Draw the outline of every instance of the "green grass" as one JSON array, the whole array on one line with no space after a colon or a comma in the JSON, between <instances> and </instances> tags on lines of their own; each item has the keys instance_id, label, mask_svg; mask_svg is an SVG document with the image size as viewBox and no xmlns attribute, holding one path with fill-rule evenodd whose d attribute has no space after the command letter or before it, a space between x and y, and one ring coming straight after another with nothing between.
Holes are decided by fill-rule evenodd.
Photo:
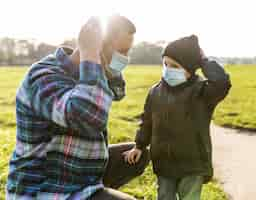
<instances>
[{"instance_id":1,"label":"green grass","mask_svg":"<svg viewBox=\"0 0 256 200\"><path fill-rule=\"evenodd\" d=\"M243 129L256 130L256 91L256 65L249 65L245 66L227 66L227 70L231 73L232 86L233 85L228 96L218 107L215 113L214 118L215 123L224 126Z\"/></svg>"},{"instance_id":2,"label":"green grass","mask_svg":"<svg viewBox=\"0 0 256 200\"><path fill-rule=\"evenodd\" d=\"M132 66L125 71L125 77L127 81L127 95L125 99L119 103L114 103L110 113L109 130L110 134L109 137L111 143L128 141L132 141L137 127L138 117L142 111L146 95L150 87L154 84L158 82L161 75L161 67ZM256 94L255 90L256 86L256 67L248 66L228 66L227 69L230 72L233 85L229 95L218 107L214 115L214 120L216 124L234 127L256 129ZM0 200L4 198L4 190L8 168L8 161L14 147L15 141L15 91L28 68L7 68L0 68L0 139ZM148 200L155 199L156 195L156 179L152 172L151 164L142 176L135 179L121 189L121 190L133 195L140 199L144 199ZM203 187L202 200L226 200L226 197L218 183L212 182Z\"/></svg>"},{"instance_id":3,"label":"green grass","mask_svg":"<svg viewBox=\"0 0 256 200\"><path fill-rule=\"evenodd\" d=\"M6 179L8 172L8 164L9 158L13 150L15 142L15 127L16 129L15 120L15 97L16 89L20 82L27 68L0 68L0 126L0 182L0 200L4 199L4 191Z\"/></svg>"}]
</instances>

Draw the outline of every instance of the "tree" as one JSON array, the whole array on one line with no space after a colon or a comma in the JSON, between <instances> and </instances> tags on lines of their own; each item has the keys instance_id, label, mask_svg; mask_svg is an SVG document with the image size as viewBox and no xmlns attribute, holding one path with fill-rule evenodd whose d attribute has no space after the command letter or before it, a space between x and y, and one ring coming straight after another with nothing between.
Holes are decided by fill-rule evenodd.
<instances>
[{"instance_id":1,"label":"tree","mask_svg":"<svg viewBox=\"0 0 256 200\"><path fill-rule=\"evenodd\" d=\"M36 49L35 56L36 59L40 59L45 56L49 54L54 52L56 49L56 47L55 46L44 43L40 43Z\"/></svg>"},{"instance_id":2,"label":"tree","mask_svg":"<svg viewBox=\"0 0 256 200\"><path fill-rule=\"evenodd\" d=\"M150 43L146 42L141 42L132 48L130 54L131 64L161 64L161 56L163 48L162 47L155 44Z\"/></svg>"},{"instance_id":3,"label":"tree","mask_svg":"<svg viewBox=\"0 0 256 200\"><path fill-rule=\"evenodd\" d=\"M7 37L0 40L0 45L2 53L3 61L5 61L7 63L12 65L14 63L15 57L15 41L12 39Z\"/></svg>"}]
</instances>

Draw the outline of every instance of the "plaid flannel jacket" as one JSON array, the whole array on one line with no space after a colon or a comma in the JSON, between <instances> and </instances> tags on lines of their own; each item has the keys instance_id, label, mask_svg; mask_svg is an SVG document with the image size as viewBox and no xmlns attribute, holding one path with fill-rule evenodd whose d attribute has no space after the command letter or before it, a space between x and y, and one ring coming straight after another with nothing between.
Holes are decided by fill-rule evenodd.
<instances>
[{"instance_id":1,"label":"plaid flannel jacket","mask_svg":"<svg viewBox=\"0 0 256 200\"><path fill-rule=\"evenodd\" d=\"M125 85L122 77L111 82L106 79L104 72L101 66L87 61L80 63L80 66L74 66L68 56L72 52L70 49L58 48L55 53L44 58L40 61L32 65L17 91L16 100L16 113L17 129L16 146L10 161L9 168L9 172L6 189L6 198L11 200L18 199L22 199L26 200L31 199L53 199L57 200L72 199L87 199L98 190L104 187L102 182L102 178L108 161L108 154L106 128L108 120L108 115L112 100L119 100L125 95L124 91Z\"/></svg>"}]
</instances>

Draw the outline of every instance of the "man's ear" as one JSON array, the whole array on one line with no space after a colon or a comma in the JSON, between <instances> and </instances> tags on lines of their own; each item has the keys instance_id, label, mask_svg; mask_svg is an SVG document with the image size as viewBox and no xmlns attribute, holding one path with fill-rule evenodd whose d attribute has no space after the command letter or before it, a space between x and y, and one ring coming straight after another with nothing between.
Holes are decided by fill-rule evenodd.
<instances>
[{"instance_id":1,"label":"man's ear","mask_svg":"<svg viewBox=\"0 0 256 200\"><path fill-rule=\"evenodd\" d=\"M101 52L102 56L103 61L104 59L105 64L109 64L111 61L112 56L113 52L113 46L110 41L104 41L103 47L102 50L102 54Z\"/></svg>"}]
</instances>

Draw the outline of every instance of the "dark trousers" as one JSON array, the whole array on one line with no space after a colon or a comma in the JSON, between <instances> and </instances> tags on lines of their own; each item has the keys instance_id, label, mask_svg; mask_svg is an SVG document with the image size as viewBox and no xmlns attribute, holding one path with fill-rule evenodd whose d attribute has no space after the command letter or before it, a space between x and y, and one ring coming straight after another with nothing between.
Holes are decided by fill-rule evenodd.
<instances>
[{"instance_id":1,"label":"dark trousers","mask_svg":"<svg viewBox=\"0 0 256 200\"><path fill-rule=\"evenodd\" d=\"M103 180L105 187L104 189L97 192L89 199L92 200L134 200L136 199L117 190L119 187L127 183L132 179L142 174L145 168L149 162L149 154L148 149L144 151L140 160L136 165L130 165L124 161L123 151L124 152L133 148L135 144L133 143L123 143L119 144L109 145L109 161L105 175Z\"/></svg>"}]
</instances>

